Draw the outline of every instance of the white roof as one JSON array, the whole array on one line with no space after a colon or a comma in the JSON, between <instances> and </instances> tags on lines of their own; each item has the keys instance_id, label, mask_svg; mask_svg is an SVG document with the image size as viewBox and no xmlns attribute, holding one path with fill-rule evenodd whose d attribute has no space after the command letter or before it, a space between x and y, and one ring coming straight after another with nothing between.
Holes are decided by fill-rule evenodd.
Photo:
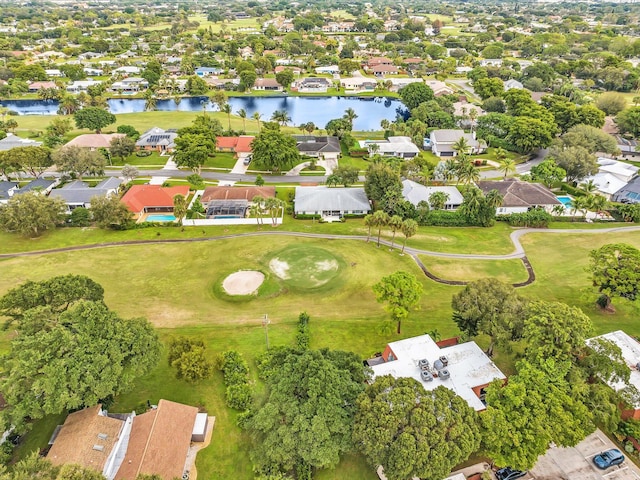
<instances>
[{"instance_id":1,"label":"white roof","mask_svg":"<svg viewBox=\"0 0 640 480\"><path fill-rule=\"evenodd\" d=\"M201 434L205 433L207 424L208 414L206 413L197 413L196 418L193 429L192 434Z\"/></svg>"},{"instance_id":2,"label":"white roof","mask_svg":"<svg viewBox=\"0 0 640 480\"><path fill-rule=\"evenodd\" d=\"M368 145L375 144L379 145L379 153L383 155L385 154L404 153L413 153L418 154L420 151L416 145L412 141L410 137L402 136L392 136L387 139L378 141L366 140L360 142L361 147L366 148Z\"/></svg>"},{"instance_id":3,"label":"white roof","mask_svg":"<svg viewBox=\"0 0 640 480\"><path fill-rule=\"evenodd\" d=\"M622 162L602 157L597 160L599 167L599 172L606 172L615 175L629 178L637 174L640 169L639 167Z\"/></svg>"},{"instance_id":4,"label":"white roof","mask_svg":"<svg viewBox=\"0 0 640 480\"><path fill-rule=\"evenodd\" d=\"M342 211L340 212L355 211L362 211L367 212L371 210L371 206L363 188L333 188L321 186L322 187L296 187L294 205L295 212Z\"/></svg>"},{"instance_id":5,"label":"white roof","mask_svg":"<svg viewBox=\"0 0 640 480\"><path fill-rule=\"evenodd\" d=\"M631 369L629 382L619 381L608 381L607 384L616 391L622 390L628 386L631 385L640 391L640 372L637 367L640 362L640 343L623 331L619 330L618 331L610 332L591 339L587 340L587 344L596 339L603 338L612 342L618 346L621 350L622 356L627 366ZM635 408L640 408L640 401L635 406Z\"/></svg>"},{"instance_id":6,"label":"white roof","mask_svg":"<svg viewBox=\"0 0 640 480\"><path fill-rule=\"evenodd\" d=\"M585 184L591 181L596 185L599 192L611 195L627 185L628 182L621 180L614 175L604 172L600 172L595 175L587 177L580 182L581 185Z\"/></svg>"},{"instance_id":7,"label":"white roof","mask_svg":"<svg viewBox=\"0 0 640 480\"><path fill-rule=\"evenodd\" d=\"M426 186L405 178L402 182L403 185L402 196L411 203L416 206L421 201L425 201L428 203L430 195L436 192L443 192L449 195L446 205L461 205L465 199L457 188L450 186Z\"/></svg>"},{"instance_id":8,"label":"white roof","mask_svg":"<svg viewBox=\"0 0 640 480\"><path fill-rule=\"evenodd\" d=\"M391 375L396 378L402 378L411 377L420 382L426 390L433 390L441 385L450 389L466 401L473 408L478 411L486 408L471 388L487 385L496 379L505 379L506 377L483 351L478 346L475 342L468 342L448 347L440 348L428 334L394 342L387 344L397 360L390 361L372 366L374 377L385 375ZM418 363L420 359L427 359L431 365L443 355L449 360L446 368L450 374L450 378L443 380L438 377L429 382L422 382Z\"/></svg>"}]
</instances>

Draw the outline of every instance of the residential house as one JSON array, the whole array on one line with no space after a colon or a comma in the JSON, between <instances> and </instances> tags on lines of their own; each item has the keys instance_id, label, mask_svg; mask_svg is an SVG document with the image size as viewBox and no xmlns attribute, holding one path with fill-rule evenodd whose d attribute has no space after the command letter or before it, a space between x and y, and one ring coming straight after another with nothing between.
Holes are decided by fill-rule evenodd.
<instances>
[{"instance_id":1,"label":"residential house","mask_svg":"<svg viewBox=\"0 0 640 480\"><path fill-rule=\"evenodd\" d=\"M246 46L242 48L239 51L240 56L245 60L246 60L250 59L253 55L253 50L250 46Z\"/></svg>"},{"instance_id":2,"label":"residential house","mask_svg":"<svg viewBox=\"0 0 640 480\"><path fill-rule=\"evenodd\" d=\"M36 93L42 89L57 89L58 87L55 82L51 81L35 81L37 82L32 82L28 84L28 92L31 93Z\"/></svg>"},{"instance_id":3,"label":"residential house","mask_svg":"<svg viewBox=\"0 0 640 480\"><path fill-rule=\"evenodd\" d=\"M49 77L55 77L57 78L64 77L64 74L58 69L45 69L45 74Z\"/></svg>"},{"instance_id":4,"label":"residential house","mask_svg":"<svg viewBox=\"0 0 640 480\"><path fill-rule=\"evenodd\" d=\"M393 65L393 60L387 57L371 57L367 62L365 66L365 67L370 68L380 65L385 65L389 66Z\"/></svg>"},{"instance_id":5,"label":"residential house","mask_svg":"<svg viewBox=\"0 0 640 480\"><path fill-rule=\"evenodd\" d=\"M318 74L327 74L332 75L339 74L340 70L338 66L336 65L331 65L329 66L322 66L315 68L315 72Z\"/></svg>"},{"instance_id":6,"label":"residential house","mask_svg":"<svg viewBox=\"0 0 640 480\"><path fill-rule=\"evenodd\" d=\"M323 77L309 77L296 81L292 86L292 90L294 90L303 93L326 93L332 85L331 80Z\"/></svg>"},{"instance_id":7,"label":"residential house","mask_svg":"<svg viewBox=\"0 0 640 480\"><path fill-rule=\"evenodd\" d=\"M377 84L376 80L364 77L352 77L348 78L340 78L340 86L347 91L355 92L368 91L375 91Z\"/></svg>"},{"instance_id":8,"label":"residential house","mask_svg":"<svg viewBox=\"0 0 640 480\"><path fill-rule=\"evenodd\" d=\"M503 181L481 181L477 183L478 187L482 190L485 195L492 190L497 190L503 198L502 204L496 208L496 214L501 215L516 213L523 213L535 208L541 208L550 213L556 205L563 205L548 188L541 184L524 182L516 179L508 179Z\"/></svg>"},{"instance_id":9,"label":"residential house","mask_svg":"<svg viewBox=\"0 0 640 480\"><path fill-rule=\"evenodd\" d=\"M516 89L520 90L524 88L523 84L520 82L514 79L510 79L504 82L504 90L507 91L511 89Z\"/></svg>"},{"instance_id":10,"label":"residential house","mask_svg":"<svg viewBox=\"0 0 640 480\"><path fill-rule=\"evenodd\" d=\"M0 181L0 204L7 203L12 196L19 190L19 185L17 182L7 181Z\"/></svg>"},{"instance_id":11,"label":"residential house","mask_svg":"<svg viewBox=\"0 0 640 480\"><path fill-rule=\"evenodd\" d=\"M636 177L630 182L619 190L612 196L612 200L623 203L628 203L633 204L640 203L640 176Z\"/></svg>"},{"instance_id":12,"label":"residential house","mask_svg":"<svg viewBox=\"0 0 640 480\"><path fill-rule=\"evenodd\" d=\"M617 192L623 189L637 174L640 169L639 167L607 158L599 158L597 161L599 165L599 169L596 174L583 179L580 183L585 184L591 182L597 187L597 192L604 196L609 200Z\"/></svg>"},{"instance_id":13,"label":"residential house","mask_svg":"<svg viewBox=\"0 0 640 480\"><path fill-rule=\"evenodd\" d=\"M50 194L51 198L59 198L63 200L67 206L68 213L71 213L74 209L79 207L90 208L91 204L91 200L95 197L106 197L117 194L119 188L123 181L116 177L109 177L100 182L94 187L90 187L87 183L80 181L74 181L65 185L61 188L52 190Z\"/></svg>"},{"instance_id":14,"label":"residential house","mask_svg":"<svg viewBox=\"0 0 640 480\"><path fill-rule=\"evenodd\" d=\"M18 190L13 193L16 194L21 194L31 192L37 192L45 196L49 194L60 182L59 178L52 179L38 178L33 180L26 185L22 187Z\"/></svg>"},{"instance_id":15,"label":"residential house","mask_svg":"<svg viewBox=\"0 0 640 480\"><path fill-rule=\"evenodd\" d=\"M125 204L133 213L135 218L141 220L149 213L172 213L174 208L173 201L175 196L180 195L187 197L189 193L189 186L184 186L164 187L157 185L147 185L132 185L122 198L121 202Z\"/></svg>"},{"instance_id":16,"label":"residential house","mask_svg":"<svg viewBox=\"0 0 640 480\"><path fill-rule=\"evenodd\" d=\"M484 400L486 387L495 380L503 381L507 378L475 342L457 343L457 338L436 342L427 334L388 343L381 356L366 361L373 371L372 381L379 376L390 375L396 378L414 378L429 392L440 386L450 389L463 399L478 412L487 409Z\"/></svg>"},{"instance_id":17,"label":"residential house","mask_svg":"<svg viewBox=\"0 0 640 480\"><path fill-rule=\"evenodd\" d=\"M254 90L265 91L282 91L283 89L282 85L279 84L275 78L257 78L254 85Z\"/></svg>"},{"instance_id":18,"label":"residential house","mask_svg":"<svg viewBox=\"0 0 640 480\"><path fill-rule=\"evenodd\" d=\"M296 187L294 203L294 211L295 215L319 215L324 218L328 219L335 218L341 218L345 215L365 215L371 211L371 206L363 188L335 188L321 186L317 187Z\"/></svg>"},{"instance_id":19,"label":"residential house","mask_svg":"<svg viewBox=\"0 0 640 480\"><path fill-rule=\"evenodd\" d=\"M461 138L465 138L469 147L469 154L478 154L486 151L486 143L476 140L475 132L465 134L464 130L454 129L439 129L431 132L429 138L432 151L437 157L455 157L458 153L453 149L453 145L457 143Z\"/></svg>"},{"instance_id":20,"label":"residential house","mask_svg":"<svg viewBox=\"0 0 640 480\"><path fill-rule=\"evenodd\" d=\"M501 67L504 60L500 59L481 59L479 63L481 67Z\"/></svg>"},{"instance_id":21,"label":"residential house","mask_svg":"<svg viewBox=\"0 0 640 480\"><path fill-rule=\"evenodd\" d=\"M114 82L109 89L113 92L135 93L141 90L147 89L149 85L148 81L143 78L139 77L129 77L120 81Z\"/></svg>"},{"instance_id":22,"label":"residential house","mask_svg":"<svg viewBox=\"0 0 640 480\"><path fill-rule=\"evenodd\" d=\"M422 79L418 77L414 77L412 78L390 78L388 79L392 84L390 91L396 92L408 85L412 83L423 83Z\"/></svg>"},{"instance_id":23,"label":"residential house","mask_svg":"<svg viewBox=\"0 0 640 480\"><path fill-rule=\"evenodd\" d=\"M316 136L294 135L297 145L298 150L301 155L327 160L336 160L340 157L341 151L340 142L337 136Z\"/></svg>"},{"instance_id":24,"label":"residential house","mask_svg":"<svg viewBox=\"0 0 640 480\"><path fill-rule=\"evenodd\" d=\"M435 96L449 95L454 93L454 90L450 87L444 82L436 80L426 80L426 85L430 87L434 93Z\"/></svg>"},{"instance_id":25,"label":"residential house","mask_svg":"<svg viewBox=\"0 0 640 480\"><path fill-rule=\"evenodd\" d=\"M222 73L223 69L216 67L197 67L194 72L196 76L203 77L208 77L218 75Z\"/></svg>"},{"instance_id":26,"label":"residential house","mask_svg":"<svg viewBox=\"0 0 640 480\"><path fill-rule=\"evenodd\" d=\"M436 192L441 192L447 194L447 199L444 206L444 210L457 210L462 204L464 200L463 196L457 188L452 186L425 186L423 185L408 179L403 179L402 184L403 188L402 193L403 198L416 206L423 201L428 203L431 207L429 199L432 194Z\"/></svg>"},{"instance_id":27,"label":"residential house","mask_svg":"<svg viewBox=\"0 0 640 480\"><path fill-rule=\"evenodd\" d=\"M633 419L634 420L640 420L640 401L637 395L633 395L633 390L640 391L640 345L637 340L621 330L617 330L587 340L587 344L593 347L596 341L601 340L605 340L614 344L620 349L623 361L630 370L630 374L628 382L617 378L603 378L602 380L617 392L622 392L624 397L628 397L629 405L621 406L621 415L623 420ZM629 395L624 395L625 391L629 392Z\"/></svg>"},{"instance_id":28,"label":"residential house","mask_svg":"<svg viewBox=\"0 0 640 480\"><path fill-rule=\"evenodd\" d=\"M225 218L245 218L249 208L253 203L254 197L271 198L275 198L275 187L271 186L227 187L207 187L201 195L200 200L206 211L206 219Z\"/></svg>"},{"instance_id":29,"label":"residential house","mask_svg":"<svg viewBox=\"0 0 640 480\"><path fill-rule=\"evenodd\" d=\"M377 153L383 156L390 156L405 159L409 159L413 158L419 154L420 150L412 141L410 137L402 136L391 136L384 140L376 140L374 141L368 140L360 142L361 147L366 148L372 153Z\"/></svg>"},{"instance_id":30,"label":"residential house","mask_svg":"<svg viewBox=\"0 0 640 480\"><path fill-rule=\"evenodd\" d=\"M97 80L89 79L90 80L75 81L68 85L67 84L66 90L71 93L86 92L89 87L103 83Z\"/></svg>"},{"instance_id":31,"label":"residential house","mask_svg":"<svg viewBox=\"0 0 640 480\"><path fill-rule=\"evenodd\" d=\"M617 142L617 146L623 156L635 156L640 155L640 153L638 150L638 144L637 140L633 139L629 139L617 134L613 135Z\"/></svg>"},{"instance_id":32,"label":"residential house","mask_svg":"<svg viewBox=\"0 0 640 480\"><path fill-rule=\"evenodd\" d=\"M91 77L92 76L102 76L105 72L101 69L89 67L85 67L83 70L86 75Z\"/></svg>"},{"instance_id":33,"label":"residential house","mask_svg":"<svg viewBox=\"0 0 640 480\"><path fill-rule=\"evenodd\" d=\"M242 135L237 137L216 137L216 151L223 152L230 152L235 153L238 158L247 158L252 152L251 144L255 138L254 136Z\"/></svg>"},{"instance_id":34,"label":"residential house","mask_svg":"<svg viewBox=\"0 0 640 480\"><path fill-rule=\"evenodd\" d=\"M140 74L142 70L140 67L136 66L122 66L117 68L112 71L112 75L122 75L126 76L133 75L138 75Z\"/></svg>"},{"instance_id":35,"label":"residential house","mask_svg":"<svg viewBox=\"0 0 640 480\"><path fill-rule=\"evenodd\" d=\"M396 75L400 73L398 67L391 65L382 64L368 67L368 69L371 73L377 77L383 77L386 75Z\"/></svg>"},{"instance_id":36,"label":"residential house","mask_svg":"<svg viewBox=\"0 0 640 480\"><path fill-rule=\"evenodd\" d=\"M288 69L292 71L296 76L300 75L302 73L302 69L299 67L291 66L279 65L275 67L274 72L276 74Z\"/></svg>"},{"instance_id":37,"label":"residential house","mask_svg":"<svg viewBox=\"0 0 640 480\"><path fill-rule=\"evenodd\" d=\"M65 147L74 146L96 150L100 148L110 149L111 141L115 138L121 138L127 136L124 134L117 133L113 134L83 134L74 138L65 145Z\"/></svg>"},{"instance_id":38,"label":"residential house","mask_svg":"<svg viewBox=\"0 0 640 480\"><path fill-rule=\"evenodd\" d=\"M189 456L191 442L202 442L209 427L207 413L198 413L198 408L161 399L156 406L144 413L110 414L99 405L80 410L68 415L63 425L57 427L52 437L47 458L53 465L76 464L99 472L108 480L122 480L135 478L140 474L155 475L164 480L184 478L185 472L193 466L194 458Z\"/></svg>"},{"instance_id":39,"label":"residential house","mask_svg":"<svg viewBox=\"0 0 640 480\"><path fill-rule=\"evenodd\" d=\"M24 139L15 135L11 133L7 133L7 136L3 139L0 140L0 151L5 151L13 149L11 148L24 147L35 147L42 146L42 142L39 142L28 139Z\"/></svg>"},{"instance_id":40,"label":"residential house","mask_svg":"<svg viewBox=\"0 0 640 480\"><path fill-rule=\"evenodd\" d=\"M136 148L140 150L145 150L163 152L172 152L175 148L175 140L178 135L175 129L165 130L158 127L153 127L142 134L136 142Z\"/></svg>"}]
</instances>

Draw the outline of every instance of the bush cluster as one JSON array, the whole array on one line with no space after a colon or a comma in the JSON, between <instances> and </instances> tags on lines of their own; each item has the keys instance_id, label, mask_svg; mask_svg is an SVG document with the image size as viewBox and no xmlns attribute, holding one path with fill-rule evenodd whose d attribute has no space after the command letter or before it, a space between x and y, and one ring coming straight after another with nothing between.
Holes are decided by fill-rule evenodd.
<instances>
[{"instance_id":1,"label":"bush cluster","mask_svg":"<svg viewBox=\"0 0 640 480\"><path fill-rule=\"evenodd\" d=\"M453 227L472 226L463 215L456 211L436 210L431 210L426 216L419 216L418 221L421 226L438 226Z\"/></svg>"},{"instance_id":2,"label":"bush cluster","mask_svg":"<svg viewBox=\"0 0 640 480\"><path fill-rule=\"evenodd\" d=\"M308 350L310 343L310 338L309 325L310 316L306 312L302 312L299 316L298 330L296 336L296 347L301 350Z\"/></svg>"},{"instance_id":3,"label":"bush cluster","mask_svg":"<svg viewBox=\"0 0 640 480\"><path fill-rule=\"evenodd\" d=\"M223 353L221 357L221 369L223 373L225 382L227 386L225 394L227 406L235 409L244 411L248 410L252 402L252 391L250 386L248 377L249 369L247 364L239 352L231 350Z\"/></svg>"},{"instance_id":4,"label":"bush cluster","mask_svg":"<svg viewBox=\"0 0 640 480\"><path fill-rule=\"evenodd\" d=\"M541 209L534 209L523 213L514 213L507 215L501 215L495 218L499 221L505 221L511 226L518 227L547 228L553 219L552 215Z\"/></svg>"}]
</instances>

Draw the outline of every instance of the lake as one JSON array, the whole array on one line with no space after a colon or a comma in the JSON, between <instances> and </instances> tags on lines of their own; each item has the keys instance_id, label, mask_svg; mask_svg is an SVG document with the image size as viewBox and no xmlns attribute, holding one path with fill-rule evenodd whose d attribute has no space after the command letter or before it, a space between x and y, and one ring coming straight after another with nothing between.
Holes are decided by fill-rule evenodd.
<instances>
[{"instance_id":1,"label":"lake","mask_svg":"<svg viewBox=\"0 0 640 480\"><path fill-rule=\"evenodd\" d=\"M358 116L354 122L354 131L381 130L380 121L384 119L393 121L398 114L403 115L406 109L400 100L379 97L375 98L341 97L230 97L228 100L234 114L242 108L246 111L249 118L256 112L260 112L263 121L268 120L276 110L286 110L292 120L289 124L296 125L312 121L320 128L324 127L329 120L341 117L347 108L352 108ZM58 108L58 101L30 100L2 100L0 105L16 112L20 115L56 115ZM206 97L183 97L178 105L173 99L158 99L156 111L199 111L205 108L209 111L218 110ZM115 114L135 113L144 111L145 99L125 99L108 99L109 110Z\"/></svg>"}]
</instances>

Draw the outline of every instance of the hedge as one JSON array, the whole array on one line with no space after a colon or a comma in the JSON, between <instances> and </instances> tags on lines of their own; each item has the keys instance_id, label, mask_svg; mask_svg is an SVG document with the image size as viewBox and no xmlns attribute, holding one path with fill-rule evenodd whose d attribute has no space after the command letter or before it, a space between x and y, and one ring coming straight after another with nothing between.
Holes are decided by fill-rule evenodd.
<instances>
[{"instance_id":1,"label":"hedge","mask_svg":"<svg viewBox=\"0 0 640 480\"><path fill-rule=\"evenodd\" d=\"M547 228L549 224L553 219L552 215L543 210L538 209L534 209L527 212L521 213L514 213L507 215L498 215L495 220L507 222L510 226L520 227L541 228Z\"/></svg>"},{"instance_id":2,"label":"hedge","mask_svg":"<svg viewBox=\"0 0 640 480\"><path fill-rule=\"evenodd\" d=\"M249 369L247 364L239 352L231 350L224 352L221 356L221 369L223 373L225 383L227 386L225 393L225 398L227 406L239 410L246 410L250 407L252 400L252 391L250 386L248 377Z\"/></svg>"},{"instance_id":3,"label":"hedge","mask_svg":"<svg viewBox=\"0 0 640 480\"><path fill-rule=\"evenodd\" d=\"M445 226L454 227L471 226L466 219L459 213L454 211L438 210L432 210L420 223L421 226Z\"/></svg>"}]
</instances>

